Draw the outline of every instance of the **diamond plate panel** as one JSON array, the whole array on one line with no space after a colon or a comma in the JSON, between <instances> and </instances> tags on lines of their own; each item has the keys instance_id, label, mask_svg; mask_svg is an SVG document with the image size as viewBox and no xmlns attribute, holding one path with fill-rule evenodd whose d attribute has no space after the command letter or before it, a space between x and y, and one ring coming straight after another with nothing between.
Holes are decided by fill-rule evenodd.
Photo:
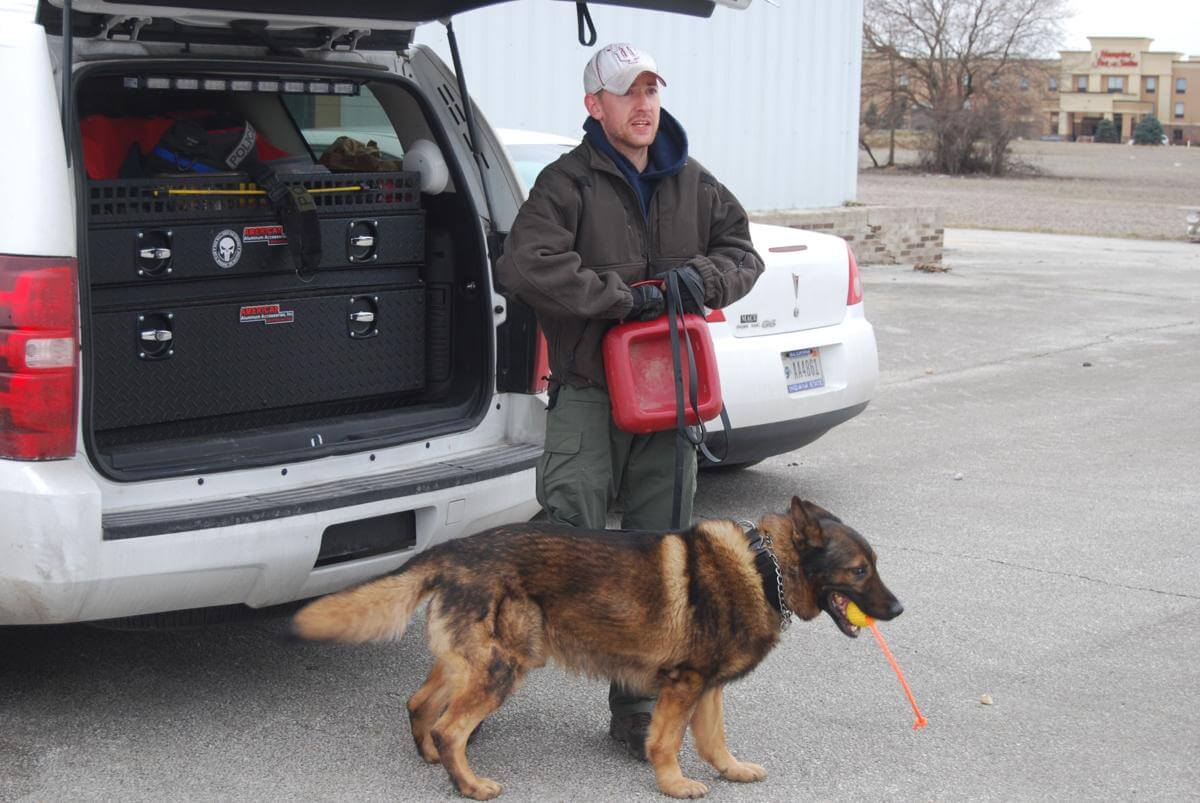
<instances>
[{"instance_id":1,"label":"diamond plate panel","mask_svg":"<svg viewBox=\"0 0 1200 803\"><path fill-rule=\"evenodd\" d=\"M331 291L321 294L276 296L206 304L100 313L93 317L91 356L94 368L93 429L101 430L190 419L419 390L425 386L425 311L423 287L415 286L372 291ZM351 337L351 298L374 297L376 335ZM169 329L170 340L148 341L139 337L148 327Z\"/></svg>"}]
</instances>

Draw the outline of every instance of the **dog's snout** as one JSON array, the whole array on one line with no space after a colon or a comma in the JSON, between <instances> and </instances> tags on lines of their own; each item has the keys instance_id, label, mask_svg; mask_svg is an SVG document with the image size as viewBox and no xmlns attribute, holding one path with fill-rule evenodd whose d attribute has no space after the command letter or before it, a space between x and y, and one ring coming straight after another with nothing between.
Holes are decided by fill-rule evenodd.
<instances>
[{"instance_id":1,"label":"dog's snout","mask_svg":"<svg viewBox=\"0 0 1200 803\"><path fill-rule=\"evenodd\" d=\"M893 600L889 606L888 610L891 618L894 618L900 615L904 610L903 604L898 600Z\"/></svg>"}]
</instances>

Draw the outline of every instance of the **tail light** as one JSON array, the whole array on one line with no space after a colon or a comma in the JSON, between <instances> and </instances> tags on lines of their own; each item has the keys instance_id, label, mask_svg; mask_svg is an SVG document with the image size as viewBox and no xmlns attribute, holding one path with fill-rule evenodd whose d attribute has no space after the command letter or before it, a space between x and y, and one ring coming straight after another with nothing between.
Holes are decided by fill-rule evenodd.
<instances>
[{"instance_id":1,"label":"tail light","mask_svg":"<svg viewBox=\"0 0 1200 803\"><path fill-rule=\"evenodd\" d=\"M851 306L862 302L863 297L862 284L858 265L854 253L847 243L848 261L848 268L849 286L847 298L847 306Z\"/></svg>"},{"instance_id":2,"label":"tail light","mask_svg":"<svg viewBox=\"0 0 1200 803\"><path fill-rule=\"evenodd\" d=\"M75 260L0 255L0 458L35 460L68 458L75 454L77 431L76 401L78 382L78 326L77 273Z\"/></svg>"},{"instance_id":3,"label":"tail light","mask_svg":"<svg viewBox=\"0 0 1200 803\"><path fill-rule=\"evenodd\" d=\"M711 309L705 319L707 322L712 323L725 322L726 320L723 310L719 309Z\"/></svg>"}]
</instances>

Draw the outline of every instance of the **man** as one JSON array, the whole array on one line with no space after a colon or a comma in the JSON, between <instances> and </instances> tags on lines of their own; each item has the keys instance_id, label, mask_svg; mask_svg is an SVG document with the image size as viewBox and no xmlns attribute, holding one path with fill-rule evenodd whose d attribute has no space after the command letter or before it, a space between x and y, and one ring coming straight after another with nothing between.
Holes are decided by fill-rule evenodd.
<instances>
[{"instance_id":1,"label":"man","mask_svg":"<svg viewBox=\"0 0 1200 803\"><path fill-rule=\"evenodd\" d=\"M687 137L681 125L660 107L659 86L666 86L652 57L628 44L612 44L596 52L584 69L585 136L581 145L543 169L517 217L496 270L507 291L534 308L548 344L551 381L544 454L537 467L537 496L552 521L603 530L611 502L621 504L623 529L662 530L671 527L676 433L672 430L640 436L618 430L612 422L601 349L602 337L611 326L623 320L649 320L665 313L664 295L653 285L632 286L676 269L683 287L694 287L694 294L682 293L689 312L701 312L700 305L718 309L747 294L764 267L751 243L745 211L731 194L687 154ZM613 685L610 690L611 735L642 760L654 700ZM696 454L687 448L681 522L690 525L695 486Z\"/></svg>"}]
</instances>

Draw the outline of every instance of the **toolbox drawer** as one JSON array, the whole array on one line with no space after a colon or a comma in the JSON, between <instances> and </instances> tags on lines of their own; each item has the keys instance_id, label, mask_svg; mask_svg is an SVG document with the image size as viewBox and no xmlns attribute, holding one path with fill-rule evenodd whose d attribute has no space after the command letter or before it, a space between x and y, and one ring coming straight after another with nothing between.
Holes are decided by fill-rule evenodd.
<instances>
[{"instance_id":1,"label":"toolbox drawer","mask_svg":"<svg viewBox=\"0 0 1200 803\"><path fill-rule=\"evenodd\" d=\"M283 226L267 214L195 224L179 225L153 223L135 227L90 229L89 234L89 278L92 285L137 282L154 283L182 279L295 271L295 266ZM323 270L395 264L421 264L425 257L424 213L418 211L397 215L320 218L322 254L319 269Z\"/></svg>"},{"instance_id":2,"label":"toolbox drawer","mask_svg":"<svg viewBox=\"0 0 1200 803\"><path fill-rule=\"evenodd\" d=\"M338 288L280 293L259 298L139 306L96 313L93 320L91 345L94 370L92 425L98 430L183 420L422 390L426 383L426 326L424 286L417 284L403 286Z\"/></svg>"}]
</instances>

